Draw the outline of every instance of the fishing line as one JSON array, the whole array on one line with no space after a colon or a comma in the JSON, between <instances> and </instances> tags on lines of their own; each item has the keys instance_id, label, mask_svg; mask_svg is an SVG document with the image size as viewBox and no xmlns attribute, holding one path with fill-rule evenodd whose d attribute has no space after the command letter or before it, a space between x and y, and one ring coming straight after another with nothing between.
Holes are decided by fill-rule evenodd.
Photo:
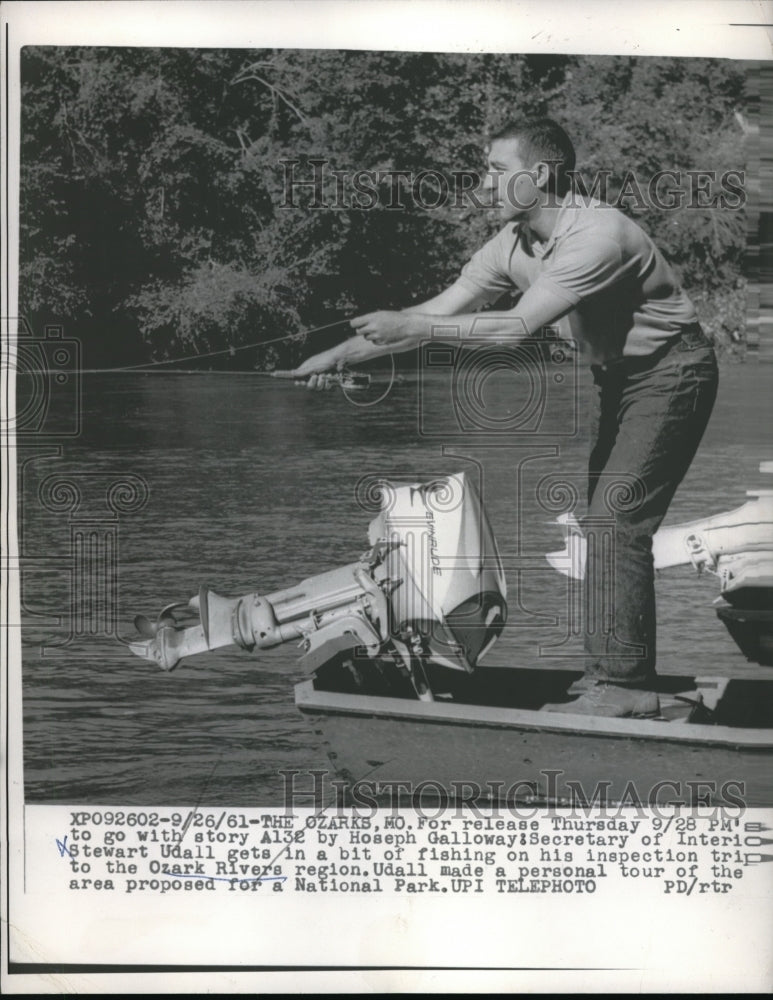
<instances>
[{"instance_id":1,"label":"fishing line","mask_svg":"<svg viewBox=\"0 0 773 1000\"><path fill-rule=\"evenodd\" d=\"M151 370L162 365L178 364L186 361L204 359L226 354L235 355L238 351L242 351L300 338L342 325L351 322L347 319L343 319L296 333L267 340L263 340L236 347L232 346L222 349L205 353L199 353L172 359L150 362L122 367L86 370L81 371L109 373L116 373L135 370ZM270 375L270 372L254 372L251 374Z\"/></svg>"}]
</instances>

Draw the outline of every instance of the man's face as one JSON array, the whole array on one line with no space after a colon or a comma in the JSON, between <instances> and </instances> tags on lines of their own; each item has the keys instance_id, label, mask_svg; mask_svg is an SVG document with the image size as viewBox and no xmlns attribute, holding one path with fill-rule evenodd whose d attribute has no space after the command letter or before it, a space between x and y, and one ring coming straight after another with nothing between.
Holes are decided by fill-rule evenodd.
<instances>
[{"instance_id":1,"label":"man's face","mask_svg":"<svg viewBox=\"0 0 773 1000\"><path fill-rule=\"evenodd\" d=\"M497 208L503 221L517 221L527 218L531 211L539 204L536 171L532 169L535 165L524 162L519 146L519 139L496 139L487 151L488 172L484 182L483 191L490 192L492 207Z\"/></svg>"}]
</instances>

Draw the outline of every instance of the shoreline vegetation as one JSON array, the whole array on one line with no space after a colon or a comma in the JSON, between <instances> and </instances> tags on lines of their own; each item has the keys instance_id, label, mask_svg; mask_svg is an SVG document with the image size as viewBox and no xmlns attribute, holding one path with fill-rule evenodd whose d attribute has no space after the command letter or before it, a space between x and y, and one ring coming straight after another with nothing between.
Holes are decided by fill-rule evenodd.
<instances>
[{"instance_id":1,"label":"shoreline vegetation","mask_svg":"<svg viewBox=\"0 0 773 1000\"><path fill-rule=\"evenodd\" d=\"M498 227L496 215L475 205L475 177L482 173L485 138L521 107L557 118L577 141L579 174L589 190L602 179L608 198L647 229L677 270L722 358L737 362L745 357L746 158L753 129L744 63L713 59L320 51L27 47L22 52L22 101L19 311L34 337L53 325L80 341L83 369L121 368L178 358L236 372L291 368L305 356L339 341L347 328L303 333L376 308L399 308L431 296L455 277L463 263ZM656 205L641 192L660 192ZM652 184L666 170L666 183Z\"/></svg>"}]
</instances>

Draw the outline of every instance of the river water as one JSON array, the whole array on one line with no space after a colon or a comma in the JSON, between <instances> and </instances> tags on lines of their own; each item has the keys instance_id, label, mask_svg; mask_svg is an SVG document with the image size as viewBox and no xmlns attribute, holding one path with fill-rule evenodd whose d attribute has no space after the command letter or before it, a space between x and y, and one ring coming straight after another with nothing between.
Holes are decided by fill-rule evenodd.
<instances>
[{"instance_id":1,"label":"river water","mask_svg":"<svg viewBox=\"0 0 773 1000\"><path fill-rule=\"evenodd\" d=\"M73 437L42 437L21 451L19 462L23 566L23 706L25 795L28 802L258 806L279 803L283 769L326 768L327 760L293 701L297 649L290 644L255 656L232 648L189 660L168 675L131 655L119 639L132 635L135 613L154 615L169 602L189 599L201 582L228 596L256 590L269 592L357 558L366 546L370 488L375 478L420 479L465 470L480 483L508 576L509 624L487 658L489 664L577 668L578 640L567 637L567 582L545 564L544 553L561 547L552 519L573 489L583 494L587 415L592 393L587 373L566 362L563 375L494 372L480 385L464 383L465 372L438 356L424 371L388 388L383 380L362 394L306 391L289 383L249 374L114 373L84 375L79 401L51 399L50 406L78 406ZM758 462L772 457L773 367L748 363L723 367L719 400L699 453L668 514L669 523L734 508L745 500L745 489L766 486ZM659 672L771 677L770 669L747 664L714 614L717 580L685 566L658 575ZM77 562L83 536L104 573L84 583Z\"/></svg>"}]
</instances>

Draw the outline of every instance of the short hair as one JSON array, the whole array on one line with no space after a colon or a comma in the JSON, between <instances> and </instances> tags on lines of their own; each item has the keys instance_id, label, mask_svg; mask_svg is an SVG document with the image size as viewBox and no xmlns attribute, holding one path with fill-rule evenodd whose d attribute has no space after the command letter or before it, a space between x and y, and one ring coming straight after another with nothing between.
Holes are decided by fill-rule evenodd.
<instances>
[{"instance_id":1,"label":"short hair","mask_svg":"<svg viewBox=\"0 0 773 1000\"><path fill-rule=\"evenodd\" d=\"M556 122L549 118L513 120L493 136L491 141L510 139L519 140L522 157L528 163L544 161L550 165L549 189L562 196L571 188L571 175L575 168L576 156L573 144L564 129Z\"/></svg>"}]
</instances>

